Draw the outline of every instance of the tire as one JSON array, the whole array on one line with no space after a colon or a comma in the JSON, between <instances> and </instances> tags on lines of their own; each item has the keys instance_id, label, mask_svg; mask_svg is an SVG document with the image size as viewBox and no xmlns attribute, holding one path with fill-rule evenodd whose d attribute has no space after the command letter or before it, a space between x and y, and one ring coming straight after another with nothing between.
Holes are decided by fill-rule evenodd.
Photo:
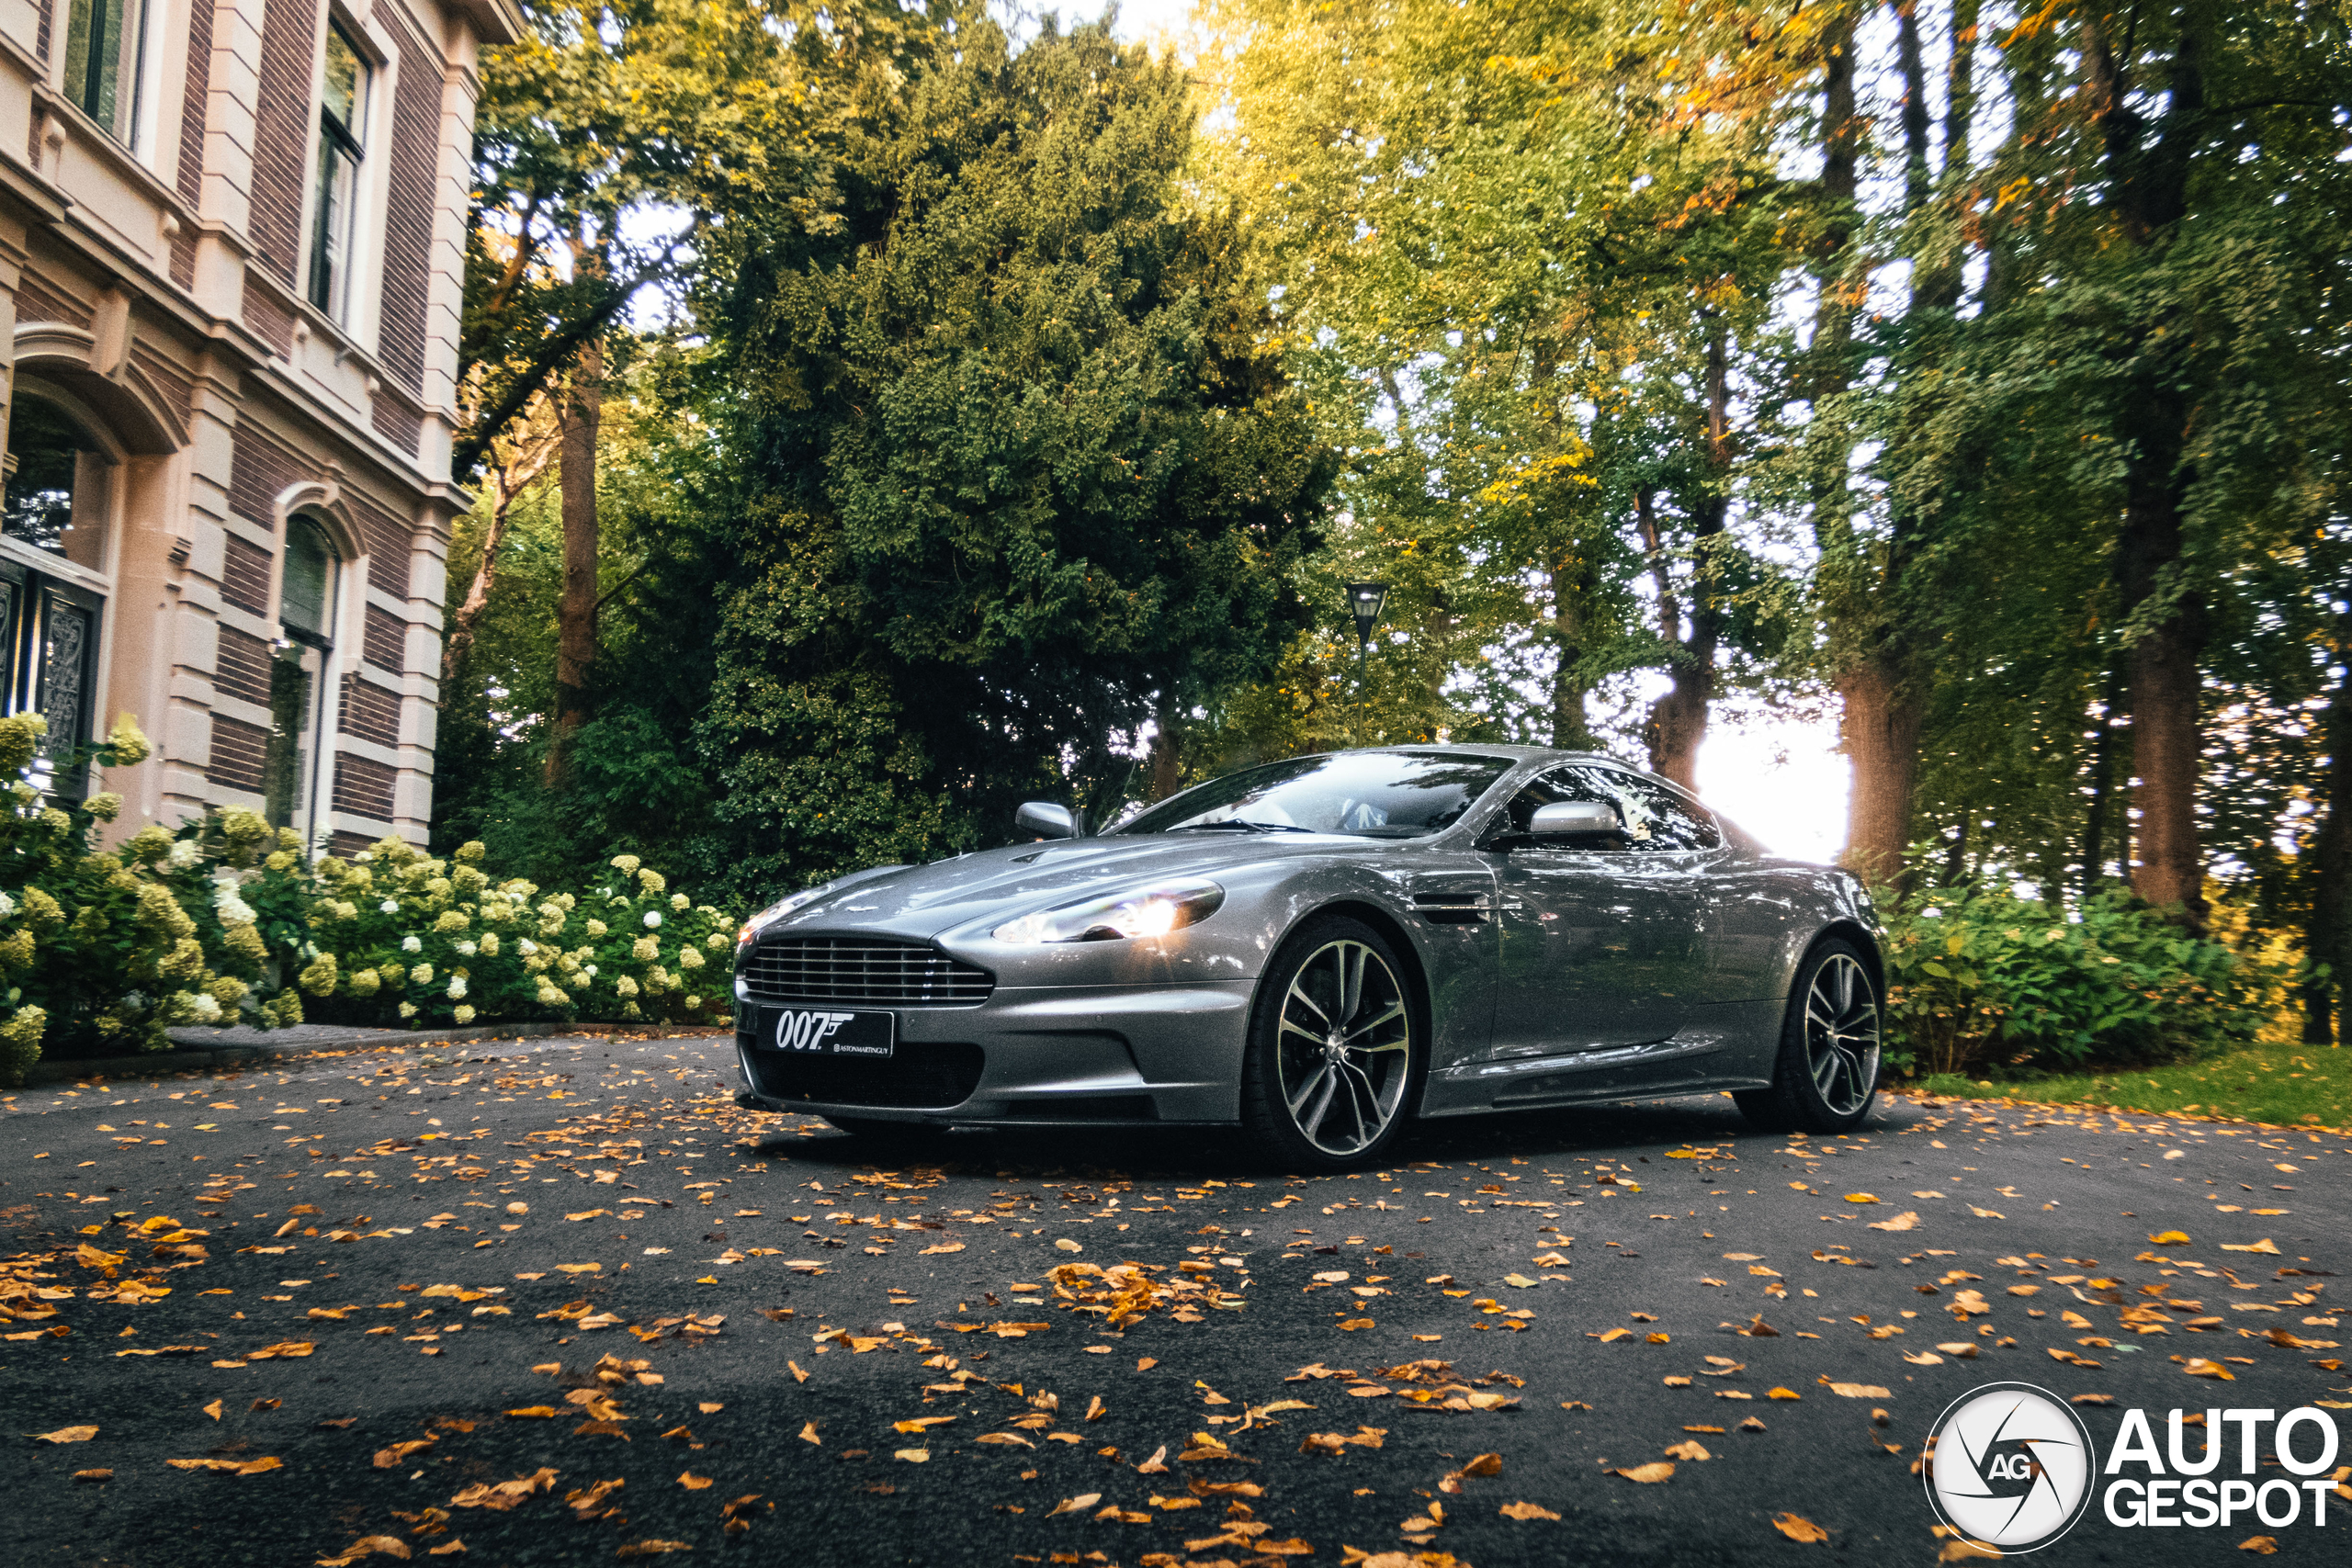
<instances>
[{"instance_id":1,"label":"tire","mask_svg":"<svg viewBox=\"0 0 2352 1568\"><path fill-rule=\"evenodd\" d=\"M1408 1124L1426 1066L1425 1026L1409 970L1380 932L1351 918L1329 916L1312 919L1285 941L1265 970L1253 1012L1242 1077L1241 1111L1245 1127L1262 1151L1288 1168L1325 1171L1362 1168L1379 1162Z\"/></svg>"},{"instance_id":2,"label":"tire","mask_svg":"<svg viewBox=\"0 0 2352 1568\"><path fill-rule=\"evenodd\" d=\"M1865 1122L1874 1102L1881 1065L1883 1012L1867 957L1849 942L1833 937L1815 945L1798 967L1770 1089L1735 1093L1735 1100L1750 1122L1762 1131L1841 1134Z\"/></svg>"}]
</instances>

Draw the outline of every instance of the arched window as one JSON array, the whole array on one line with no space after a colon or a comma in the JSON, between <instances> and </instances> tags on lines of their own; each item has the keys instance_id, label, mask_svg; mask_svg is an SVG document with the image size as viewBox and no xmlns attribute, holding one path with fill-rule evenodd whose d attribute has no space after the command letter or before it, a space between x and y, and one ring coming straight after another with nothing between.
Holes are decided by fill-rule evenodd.
<instances>
[{"instance_id":1,"label":"arched window","mask_svg":"<svg viewBox=\"0 0 2352 1568\"><path fill-rule=\"evenodd\" d=\"M272 668L271 698L272 728L264 763L265 816L274 826L295 828L308 840L316 838L321 806L322 749L340 559L327 533L312 519L299 514L288 521L280 590L280 638Z\"/></svg>"},{"instance_id":2,"label":"arched window","mask_svg":"<svg viewBox=\"0 0 2352 1568\"><path fill-rule=\"evenodd\" d=\"M60 406L36 395L19 397L8 421L8 472L4 506L0 506L0 532L94 570L102 570L109 462L79 423Z\"/></svg>"}]
</instances>

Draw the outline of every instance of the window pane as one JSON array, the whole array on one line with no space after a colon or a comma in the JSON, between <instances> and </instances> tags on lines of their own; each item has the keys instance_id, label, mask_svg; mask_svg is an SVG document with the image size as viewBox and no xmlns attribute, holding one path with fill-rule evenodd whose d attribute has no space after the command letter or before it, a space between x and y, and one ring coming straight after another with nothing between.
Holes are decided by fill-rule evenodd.
<instances>
[{"instance_id":1,"label":"window pane","mask_svg":"<svg viewBox=\"0 0 2352 1568\"><path fill-rule=\"evenodd\" d=\"M1440 831L1458 819L1510 765L1510 759L1455 753L1366 751L1315 756L1262 765L1196 787L1133 819L1117 831L1136 834L1204 829L1232 823L1390 838L1416 837Z\"/></svg>"},{"instance_id":2,"label":"window pane","mask_svg":"<svg viewBox=\"0 0 2352 1568\"><path fill-rule=\"evenodd\" d=\"M1507 809L1515 829L1524 832L1534 809L1543 805L1567 802L1602 803L1614 807L1630 838L1624 847L1634 851L1675 851L1713 849L1722 841L1713 823L1668 790L1622 769L1591 763L1570 763L1550 771L1519 792Z\"/></svg>"},{"instance_id":3,"label":"window pane","mask_svg":"<svg viewBox=\"0 0 2352 1568\"><path fill-rule=\"evenodd\" d=\"M298 519L289 524L281 592L281 622L288 629L322 637L327 636L333 555L316 525Z\"/></svg>"},{"instance_id":4,"label":"window pane","mask_svg":"<svg viewBox=\"0 0 2352 1568\"><path fill-rule=\"evenodd\" d=\"M8 536L46 550L65 554L65 532L73 521L77 469L82 453L90 450L90 444L57 406L28 395L19 399L10 417L7 446L15 469L6 483L5 507L0 507L0 527Z\"/></svg>"},{"instance_id":5,"label":"window pane","mask_svg":"<svg viewBox=\"0 0 2352 1568\"><path fill-rule=\"evenodd\" d=\"M363 132L359 117L363 109L368 69L339 26L331 25L327 38L323 67L322 106L324 114L355 142Z\"/></svg>"}]
</instances>

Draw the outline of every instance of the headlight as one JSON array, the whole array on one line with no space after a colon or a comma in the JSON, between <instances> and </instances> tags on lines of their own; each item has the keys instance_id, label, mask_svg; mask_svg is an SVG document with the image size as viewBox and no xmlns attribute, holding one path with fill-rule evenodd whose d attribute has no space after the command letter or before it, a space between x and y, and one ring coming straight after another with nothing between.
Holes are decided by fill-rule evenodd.
<instances>
[{"instance_id":1,"label":"headlight","mask_svg":"<svg viewBox=\"0 0 2352 1568\"><path fill-rule=\"evenodd\" d=\"M803 890L778 901L747 919L739 931L738 941L739 951L752 942L760 930L767 924L810 902L832 889L836 884L828 882Z\"/></svg>"},{"instance_id":2,"label":"headlight","mask_svg":"<svg viewBox=\"0 0 2352 1568\"><path fill-rule=\"evenodd\" d=\"M1191 881L1128 890L1024 916L994 929L994 940L1018 943L1068 942L1159 936L1206 919L1221 907L1225 895L1221 886L1209 881Z\"/></svg>"}]
</instances>

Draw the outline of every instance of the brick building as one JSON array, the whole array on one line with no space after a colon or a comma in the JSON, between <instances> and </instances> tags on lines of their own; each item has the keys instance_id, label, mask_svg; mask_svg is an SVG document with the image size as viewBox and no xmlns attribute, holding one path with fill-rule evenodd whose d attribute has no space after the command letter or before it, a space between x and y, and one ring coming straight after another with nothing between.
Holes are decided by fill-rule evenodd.
<instances>
[{"instance_id":1,"label":"brick building","mask_svg":"<svg viewBox=\"0 0 2352 1568\"><path fill-rule=\"evenodd\" d=\"M117 835L228 804L250 805L315 842L346 849L395 831L421 842L429 817L448 521L469 502L448 479L478 50L515 37L514 0L0 0L0 345L5 345L6 488L0 494L0 702L47 716L55 788L99 787L63 768L74 749L130 712L156 743L152 759L103 779L128 802Z\"/></svg>"}]
</instances>

